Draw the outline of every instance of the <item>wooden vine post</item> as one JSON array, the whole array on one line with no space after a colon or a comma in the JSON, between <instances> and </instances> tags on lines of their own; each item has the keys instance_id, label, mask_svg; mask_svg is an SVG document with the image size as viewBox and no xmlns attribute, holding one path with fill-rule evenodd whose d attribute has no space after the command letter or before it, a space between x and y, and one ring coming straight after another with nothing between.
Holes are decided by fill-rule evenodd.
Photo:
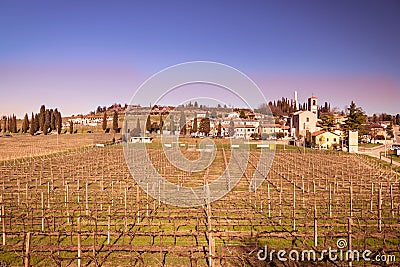
<instances>
[{"instance_id":1,"label":"wooden vine post","mask_svg":"<svg viewBox=\"0 0 400 267\"><path fill-rule=\"evenodd\" d=\"M32 233L28 232L26 234L25 246L25 250L24 263L25 267L30 267L30 250L31 238L31 234Z\"/></svg>"}]
</instances>

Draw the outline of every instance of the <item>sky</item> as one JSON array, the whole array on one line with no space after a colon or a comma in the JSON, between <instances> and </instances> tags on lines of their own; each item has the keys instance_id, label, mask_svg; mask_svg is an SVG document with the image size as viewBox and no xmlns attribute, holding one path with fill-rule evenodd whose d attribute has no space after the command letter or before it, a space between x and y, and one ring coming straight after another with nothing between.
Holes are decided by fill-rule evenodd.
<instances>
[{"instance_id":1,"label":"sky","mask_svg":"<svg viewBox=\"0 0 400 267\"><path fill-rule=\"evenodd\" d=\"M284 97L292 98L294 90L298 91L300 101L305 101L312 93L319 98L320 104L326 101L341 109L348 105L353 100L369 114L384 112L389 113L400 113L400 10L400 1L206 1L39 1L20 1L2 0L0 6L0 114L15 114L19 117L26 113L38 112L41 103L50 108L58 107L64 115L85 114L99 106L108 106L114 103L129 103L138 87L152 75L172 65L190 61L211 61L229 65L243 72L257 84L268 101ZM224 98L223 92L218 94L213 98Z\"/></svg>"}]
</instances>

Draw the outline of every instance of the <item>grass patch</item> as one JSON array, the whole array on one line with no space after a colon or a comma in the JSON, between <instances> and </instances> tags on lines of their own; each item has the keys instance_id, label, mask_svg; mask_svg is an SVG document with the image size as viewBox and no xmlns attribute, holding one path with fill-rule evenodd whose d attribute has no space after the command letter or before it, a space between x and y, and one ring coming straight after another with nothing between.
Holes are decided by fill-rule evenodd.
<instances>
[{"instance_id":1,"label":"grass patch","mask_svg":"<svg viewBox=\"0 0 400 267\"><path fill-rule=\"evenodd\" d=\"M380 146L381 146L381 144L365 143L361 143L360 145L359 143L359 148L374 148Z\"/></svg>"}]
</instances>

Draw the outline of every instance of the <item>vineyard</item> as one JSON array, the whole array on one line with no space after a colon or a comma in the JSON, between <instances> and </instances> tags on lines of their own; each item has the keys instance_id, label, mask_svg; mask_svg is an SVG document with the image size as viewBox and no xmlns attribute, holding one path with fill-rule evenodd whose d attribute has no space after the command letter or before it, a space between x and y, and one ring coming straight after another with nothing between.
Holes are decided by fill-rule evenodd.
<instances>
[{"instance_id":1,"label":"vineyard","mask_svg":"<svg viewBox=\"0 0 400 267\"><path fill-rule=\"evenodd\" d=\"M41 135L37 136L23 135L18 135L8 138L6 137L0 138L0 150L2 151L0 154L0 161L13 159L34 157L42 155L46 155L58 152L64 152L71 149L88 146L92 146L96 143L103 143L112 140L112 135L109 136L105 134L76 134L72 135L66 134L61 135L53 134L48 136Z\"/></svg>"},{"instance_id":2,"label":"vineyard","mask_svg":"<svg viewBox=\"0 0 400 267\"><path fill-rule=\"evenodd\" d=\"M37 145L21 145L14 149L15 158L8 154L0 163L0 201L1 209L0 266L246 266L308 266L313 265L336 266L362 265L398 266L400 259L400 194L399 171L372 158L342 152L302 150L293 147L277 148L272 166L263 184L257 190L249 191L249 183L254 173L265 173L259 161L260 151L252 146L244 175L235 188L222 199L201 207L181 208L165 204L147 195L135 182L126 165L121 144L95 147L92 139L69 145L71 140L58 140L58 145L36 153L31 153ZM375 255L395 255L396 262L334 261L325 258L320 262L307 261L291 262L279 262L275 255L271 262L258 260L257 252L266 246L271 250L314 250L318 253L329 247L336 248L338 238L347 240L347 249L372 250L371 258ZM220 143L213 164L203 171L193 174L179 170L168 162L159 146L151 144L148 148L149 157L160 173L170 181L183 186L201 185L218 177L232 158L229 145ZM198 158L198 152L187 145L180 150L189 159Z\"/></svg>"}]
</instances>

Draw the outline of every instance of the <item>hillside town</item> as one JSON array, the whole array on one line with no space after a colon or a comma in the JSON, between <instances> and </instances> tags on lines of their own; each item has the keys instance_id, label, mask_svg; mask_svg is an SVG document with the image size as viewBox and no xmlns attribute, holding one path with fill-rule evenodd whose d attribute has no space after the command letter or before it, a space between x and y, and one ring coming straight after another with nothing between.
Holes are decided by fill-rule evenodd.
<instances>
[{"instance_id":1,"label":"hillside town","mask_svg":"<svg viewBox=\"0 0 400 267\"><path fill-rule=\"evenodd\" d=\"M121 117L128 111L134 110L149 114L149 119L146 123L145 130L141 135L173 134L177 134L198 138L210 137L219 138L230 138L250 140L275 140L282 143L319 149L341 149L349 151L349 131L357 131L355 143L363 142L364 143L383 144L390 141L396 143L393 126L400 123L399 115L389 117L384 115L379 117L375 114L371 117L366 116L353 102L347 110L330 109L330 104L320 105L318 97L314 95L310 96L306 103L300 104L297 98L297 92L295 92L292 100L282 99L278 104L270 102L268 105L273 114L269 114L261 109L254 110L241 108L231 108L219 106L215 108L189 103L184 108L185 127L182 125L179 112L172 123L170 114L176 113L175 107L155 105L150 108L143 108L138 105L125 105L115 104L107 108L98 107L96 111L88 115L82 115L70 117L63 119L63 127L68 128L70 124L94 127L102 124L105 119L110 124L116 112ZM282 106L282 102L288 106L286 112L278 112L276 108ZM350 124L349 116L358 117L358 122ZM122 128L120 121L118 131ZM133 131L128 130L133 136ZM176 129L181 129L179 134Z\"/></svg>"}]
</instances>

